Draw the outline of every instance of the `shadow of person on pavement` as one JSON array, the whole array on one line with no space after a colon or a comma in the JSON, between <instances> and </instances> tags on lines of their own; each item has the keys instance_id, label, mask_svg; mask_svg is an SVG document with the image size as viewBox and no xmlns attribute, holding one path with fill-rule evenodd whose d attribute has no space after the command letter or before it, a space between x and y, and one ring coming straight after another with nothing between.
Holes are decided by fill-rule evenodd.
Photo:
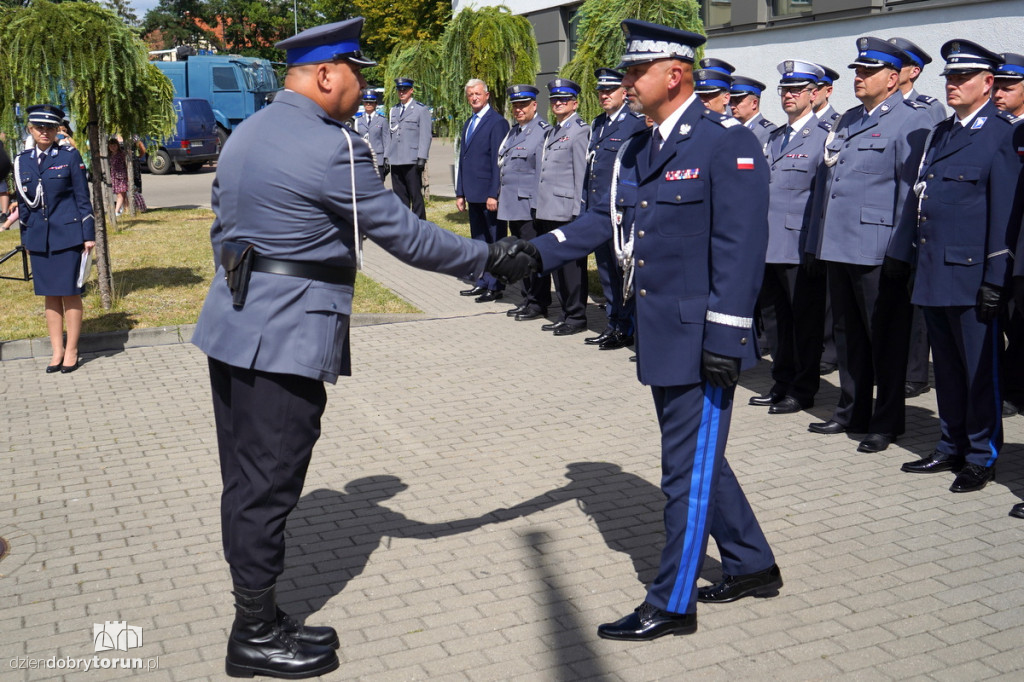
<instances>
[{"instance_id":1,"label":"shadow of person on pavement","mask_svg":"<svg viewBox=\"0 0 1024 682\"><path fill-rule=\"evenodd\" d=\"M631 560L639 582L646 587L656 576L664 540L663 513L665 498L659 487L636 475L622 470L618 465L605 462L575 462L567 465L566 477L570 481L567 485L544 493L507 509L497 510L491 513L501 521L529 515L568 501L575 501L577 506L596 526L609 549L627 554ZM705 555L702 573L706 571L713 575L720 572L720 562Z\"/></svg>"},{"instance_id":2,"label":"shadow of person on pavement","mask_svg":"<svg viewBox=\"0 0 1024 682\"><path fill-rule=\"evenodd\" d=\"M499 519L492 513L475 518L438 523L425 523L412 520L382 503L409 488L400 478L389 475L376 475L353 480L346 485L344 493L328 489L317 489L303 496L288 519L286 571L282 576L282 603L288 601L288 583L297 581L301 585L302 597L310 612L318 611L334 596L342 592L350 581L363 572L370 556L383 542L390 543L391 538L435 539L475 530L488 523L495 523ZM305 609L296 609L296 615Z\"/></svg>"}]
</instances>

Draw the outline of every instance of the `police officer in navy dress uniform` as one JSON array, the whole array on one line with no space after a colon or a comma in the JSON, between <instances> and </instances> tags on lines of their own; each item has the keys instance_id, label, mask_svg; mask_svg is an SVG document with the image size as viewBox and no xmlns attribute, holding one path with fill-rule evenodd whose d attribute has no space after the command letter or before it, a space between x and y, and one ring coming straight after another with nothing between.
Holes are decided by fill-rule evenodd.
<instances>
[{"instance_id":1,"label":"police officer in navy dress uniform","mask_svg":"<svg viewBox=\"0 0 1024 682\"><path fill-rule=\"evenodd\" d=\"M400 102L390 110L389 125L390 137L388 141L386 160L391 172L393 189L404 205L410 206L411 210L421 219L425 219L425 210L423 196L423 175L427 163L432 137L430 110L423 104L414 99L414 80L404 77L394 79Z\"/></svg>"},{"instance_id":2,"label":"police officer in navy dress uniform","mask_svg":"<svg viewBox=\"0 0 1024 682\"><path fill-rule=\"evenodd\" d=\"M817 184L806 249L817 260L826 261L840 371L840 397L831 420L809 424L809 430L819 434L866 433L857 450L870 453L885 450L905 429L905 382L911 311L907 287L909 272L899 261L884 259L895 228L904 212L929 122L922 103L903 99L898 87L899 72L908 57L893 44L879 38L864 37L857 39L858 57L849 67L855 70L854 89L862 104L851 109L842 116L827 138L821 181Z\"/></svg>"},{"instance_id":3,"label":"police officer in navy dress uniform","mask_svg":"<svg viewBox=\"0 0 1024 682\"><path fill-rule=\"evenodd\" d=\"M705 107L712 111L732 116L729 106L730 98L730 91L733 76L722 69L696 69L693 73L694 83L694 90Z\"/></svg>"},{"instance_id":4,"label":"police officer in navy dress uniform","mask_svg":"<svg viewBox=\"0 0 1024 682\"><path fill-rule=\"evenodd\" d=\"M588 147L591 127L576 114L580 85L568 79L556 79L548 82L549 101L556 118L556 124L546 132L541 154L537 188L534 197L534 211L537 233L544 234L553 231L579 216L583 206L583 190L586 173ZM541 329L559 336L577 334L587 329L586 308L588 294L587 258L586 254L572 262L566 264L551 274L561 306L561 317L553 323L542 325ZM549 286L544 275L538 287L539 305L545 309L550 302ZM541 288L549 290L546 296L540 292Z\"/></svg>"},{"instance_id":5,"label":"police officer in navy dress uniform","mask_svg":"<svg viewBox=\"0 0 1024 682\"><path fill-rule=\"evenodd\" d=\"M730 110L732 115L754 133L762 147L766 144L770 135L778 127L774 123L766 119L759 109L760 100L766 85L752 78L737 75L733 75L730 91Z\"/></svg>"},{"instance_id":6,"label":"police officer in navy dress uniform","mask_svg":"<svg viewBox=\"0 0 1024 682\"><path fill-rule=\"evenodd\" d=\"M507 92L515 122L499 146L498 159L500 185L498 201L498 220L507 224L510 234L525 239L537 237L532 211L534 205L539 173L539 160L546 133L552 126L537 114L537 88L526 83L509 86ZM536 319L546 315L550 297L550 280L534 273L522 281L522 303L505 313L517 321Z\"/></svg>"},{"instance_id":7,"label":"police officer in navy dress uniform","mask_svg":"<svg viewBox=\"0 0 1024 682\"><path fill-rule=\"evenodd\" d=\"M1019 213L1014 221L1014 202L1021 170L1011 117L990 102L993 76L1001 58L975 42L958 39L945 43L940 50L946 64L947 101L955 114L936 127L930 137L915 186L919 210L907 214L901 223L899 237L890 248L892 256L908 262L917 258L913 302L923 307L933 354L941 437L932 455L904 465L902 470L918 474L951 470L959 472L950 489L953 493L980 490L991 479L1003 444L999 366L1002 343L999 320L1009 297L1015 242L1020 225Z\"/></svg>"},{"instance_id":8,"label":"police officer in navy dress uniform","mask_svg":"<svg viewBox=\"0 0 1024 682\"><path fill-rule=\"evenodd\" d=\"M372 88L363 89L362 100L365 112L355 119L355 129L367 143L373 153L373 157L379 176L383 179L389 172L385 159L387 146L390 139L390 130L386 116L377 110L381 100L380 94Z\"/></svg>"},{"instance_id":9,"label":"police officer in navy dress uniform","mask_svg":"<svg viewBox=\"0 0 1024 682\"><path fill-rule=\"evenodd\" d=\"M507 235L506 226L497 219L497 206L500 184L498 162L499 146L509 130L509 124L489 103L489 92L483 80L473 79L465 85L465 93L473 113L464 125L459 140L459 161L456 179L456 206L459 211L468 210L471 237L491 244ZM477 303L494 301L503 297L504 284L489 273L484 273L471 289L459 292L464 296L474 296Z\"/></svg>"},{"instance_id":10,"label":"police officer in navy dress uniform","mask_svg":"<svg viewBox=\"0 0 1024 682\"><path fill-rule=\"evenodd\" d=\"M599 637L638 641L696 631L696 602L725 603L748 595L774 595L783 582L772 552L724 455L734 392L740 369L756 364L752 314L762 275L767 236L768 168L756 138L735 119L704 108L693 91L692 68L694 49L706 40L701 35L635 20L623 21L627 48L619 69L626 68L623 84L630 96L657 125L652 134L637 134L623 148L613 186L614 216L599 203L575 222L531 242L544 269L551 269L586 254L613 235L635 295L639 381L651 387L662 436L662 486L667 498L664 517L666 538L657 575L641 605L633 613L598 628ZM710 532L719 546L725 578L721 584L698 589L696 584Z\"/></svg>"},{"instance_id":11,"label":"police officer in navy dress uniform","mask_svg":"<svg viewBox=\"0 0 1024 682\"><path fill-rule=\"evenodd\" d=\"M825 140L832 127L828 120L820 120L814 115L813 103L817 93L816 83L823 73L817 64L796 60L786 60L777 66L781 76L778 91L789 122L774 131L764 147L771 173L770 200L768 217L769 233L764 279L759 298L761 311L770 310L775 326L776 343L771 371L774 384L767 394L750 398L751 405L768 406L769 414L788 414L812 407L820 382L819 364L822 351L826 281L824 267L800 267L804 259L805 243L818 167L822 162Z\"/></svg>"},{"instance_id":12,"label":"police officer in navy dress uniform","mask_svg":"<svg viewBox=\"0 0 1024 682\"><path fill-rule=\"evenodd\" d=\"M584 199L588 210L609 201L612 170L619 150L631 136L646 129L644 117L630 110L625 91L621 84L623 73L609 68L600 68L595 71L599 101L604 111L592 121L588 158L588 169L584 186ZM595 345L602 350L612 350L633 345L633 299L624 300L622 270L615 255L612 240L610 239L594 251L599 276L606 301L607 327L601 334L583 340L587 345Z\"/></svg>"},{"instance_id":13,"label":"police officer in navy dress uniform","mask_svg":"<svg viewBox=\"0 0 1024 682\"><path fill-rule=\"evenodd\" d=\"M486 267L502 277L522 278L530 265L506 254L510 244L489 244L460 237L415 217L375 174L368 146L342 123L354 114L365 82L359 69L374 65L359 49L362 16L306 30L277 45L288 52L285 86L272 103L242 123L223 147L211 195L216 218L210 232L217 270L192 340L208 356L222 478L221 522L224 552L232 576L236 613L227 648L226 671L231 676L312 677L338 668L338 637L333 628L301 626L276 607L275 584L284 567L286 519L299 499L326 403L324 384L350 373L349 322L356 269L360 264L363 234L408 264L457 276L475 276Z\"/></svg>"},{"instance_id":14,"label":"police officer in navy dress uniform","mask_svg":"<svg viewBox=\"0 0 1024 682\"><path fill-rule=\"evenodd\" d=\"M51 362L46 368L47 373L71 373L79 367L78 345L83 319L82 288L77 282L83 252L95 247L95 226L84 162L76 149L57 144L56 137L65 115L60 108L50 105L36 105L27 108L29 131L36 146L17 155L14 165L14 177L18 193L21 242L30 255L35 295L45 296L45 312L52 352ZM63 339L66 324L67 344Z\"/></svg>"}]
</instances>

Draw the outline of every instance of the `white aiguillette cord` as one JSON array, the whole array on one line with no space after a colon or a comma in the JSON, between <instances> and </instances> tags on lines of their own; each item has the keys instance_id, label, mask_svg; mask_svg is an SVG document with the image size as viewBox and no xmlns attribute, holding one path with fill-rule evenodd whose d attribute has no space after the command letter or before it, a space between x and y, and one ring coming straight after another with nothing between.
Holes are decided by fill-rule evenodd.
<instances>
[{"instance_id":1,"label":"white aiguillette cord","mask_svg":"<svg viewBox=\"0 0 1024 682\"><path fill-rule=\"evenodd\" d=\"M348 147L350 166L351 189L352 195L353 217L354 251L357 270L362 270L363 256L362 241L359 230L357 204L355 174L355 166L354 153L351 135L345 127L340 127L345 135Z\"/></svg>"},{"instance_id":2,"label":"white aiguillette cord","mask_svg":"<svg viewBox=\"0 0 1024 682\"><path fill-rule=\"evenodd\" d=\"M14 169L14 174L16 186L19 193L25 200L27 206L33 209L39 207L42 203L45 209L43 185L41 175L38 181L35 196L30 199L23 185L20 170L20 163L23 155L19 155L15 158Z\"/></svg>"}]
</instances>

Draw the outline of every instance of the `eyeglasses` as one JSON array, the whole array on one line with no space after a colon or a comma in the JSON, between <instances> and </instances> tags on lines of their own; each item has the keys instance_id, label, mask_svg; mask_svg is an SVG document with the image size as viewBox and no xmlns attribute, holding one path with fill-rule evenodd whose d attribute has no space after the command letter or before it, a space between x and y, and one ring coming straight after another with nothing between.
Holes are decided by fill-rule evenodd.
<instances>
[{"instance_id":1,"label":"eyeglasses","mask_svg":"<svg viewBox=\"0 0 1024 682\"><path fill-rule=\"evenodd\" d=\"M799 96L805 92L809 92L816 89L815 87L799 86L778 86L777 90L778 96L784 96L788 94L795 96Z\"/></svg>"}]
</instances>

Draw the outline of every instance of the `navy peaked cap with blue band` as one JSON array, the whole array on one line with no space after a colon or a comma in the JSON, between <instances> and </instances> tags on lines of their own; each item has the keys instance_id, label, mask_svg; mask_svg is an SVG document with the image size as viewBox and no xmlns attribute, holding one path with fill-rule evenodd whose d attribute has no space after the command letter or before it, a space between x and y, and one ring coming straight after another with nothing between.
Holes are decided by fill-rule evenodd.
<instances>
[{"instance_id":1,"label":"navy peaked cap with blue band","mask_svg":"<svg viewBox=\"0 0 1024 682\"><path fill-rule=\"evenodd\" d=\"M695 49L706 42L706 37L696 33L633 19L622 21L621 25L626 41L626 50L616 68L621 70L635 64L640 64L663 59L675 59L693 64L695 57Z\"/></svg>"},{"instance_id":2,"label":"navy peaked cap with blue band","mask_svg":"<svg viewBox=\"0 0 1024 682\"><path fill-rule=\"evenodd\" d=\"M361 50L359 41L364 20L362 16L323 25L305 30L276 44L277 49L286 50L286 61L289 66L327 62L342 59L360 67L376 66L376 62L363 56Z\"/></svg>"},{"instance_id":3,"label":"navy peaked cap with blue band","mask_svg":"<svg viewBox=\"0 0 1024 682\"><path fill-rule=\"evenodd\" d=\"M875 68L890 68L898 71L911 60L902 50L895 45L881 38L866 36L857 39L856 44L858 51L857 59L848 66L852 69L858 67Z\"/></svg>"},{"instance_id":4,"label":"navy peaked cap with blue band","mask_svg":"<svg viewBox=\"0 0 1024 682\"><path fill-rule=\"evenodd\" d=\"M549 98L577 98L581 89L579 85L572 80L558 78L551 81L546 85L549 91Z\"/></svg>"},{"instance_id":5,"label":"navy peaked cap with blue band","mask_svg":"<svg viewBox=\"0 0 1024 682\"><path fill-rule=\"evenodd\" d=\"M699 67L703 69L707 69L719 71L728 74L732 74L736 71L735 67L726 61L714 58L702 58L699 63Z\"/></svg>"},{"instance_id":6,"label":"navy peaked cap with blue band","mask_svg":"<svg viewBox=\"0 0 1024 682\"><path fill-rule=\"evenodd\" d=\"M47 125L58 126L62 125L65 115L62 109L50 104L27 106L26 111L28 115L28 123L39 125Z\"/></svg>"},{"instance_id":7,"label":"navy peaked cap with blue band","mask_svg":"<svg viewBox=\"0 0 1024 682\"><path fill-rule=\"evenodd\" d=\"M1024 55L1013 53L1000 53L1001 63L993 74L997 78L1024 80Z\"/></svg>"},{"instance_id":8,"label":"navy peaked cap with blue band","mask_svg":"<svg viewBox=\"0 0 1024 682\"><path fill-rule=\"evenodd\" d=\"M726 91L730 90L734 78L726 73L717 70L709 69L699 69L694 72L694 91L699 94L710 94L719 91Z\"/></svg>"},{"instance_id":9,"label":"navy peaked cap with blue band","mask_svg":"<svg viewBox=\"0 0 1024 682\"><path fill-rule=\"evenodd\" d=\"M835 81L840 78L840 74L836 71L824 65L818 64L819 67L823 70L824 74L818 81L818 86L833 85Z\"/></svg>"},{"instance_id":10,"label":"navy peaked cap with blue band","mask_svg":"<svg viewBox=\"0 0 1024 682\"><path fill-rule=\"evenodd\" d=\"M535 86L527 84L519 84L510 86L507 90L507 96L511 102L517 102L535 100L539 94L539 90Z\"/></svg>"},{"instance_id":11,"label":"navy peaked cap with blue band","mask_svg":"<svg viewBox=\"0 0 1024 682\"><path fill-rule=\"evenodd\" d=\"M777 69L780 74L780 85L803 85L816 84L822 81L825 76L825 72L822 66L813 63L799 60L785 60L777 65Z\"/></svg>"},{"instance_id":12,"label":"navy peaked cap with blue band","mask_svg":"<svg viewBox=\"0 0 1024 682\"><path fill-rule=\"evenodd\" d=\"M616 70L608 68L599 68L594 71L597 82L596 89L616 89L621 87L621 82L624 74Z\"/></svg>"},{"instance_id":13,"label":"navy peaked cap with blue band","mask_svg":"<svg viewBox=\"0 0 1024 682\"><path fill-rule=\"evenodd\" d=\"M955 39L945 43L941 48L941 55L946 62L946 66L941 75L945 76L954 73L959 73L982 70L994 73L1003 60L999 55L974 42L961 39Z\"/></svg>"},{"instance_id":14,"label":"navy peaked cap with blue band","mask_svg":"<svg viewBox=\"0 0 1024 682\"><path fill-rule=\"evenodd\" d=\"M730 90L731 95L738 96L751 94L760 97L767 86L761 82L751 78L742 76L734 75L732 78L732 84Z\"/></svg>"},{"instance_id":15,"label":"navy peaked cap with blue band","mask_svg":"<svg viewBox=\"0 0 1024 682\"><path fill-rule=\"evenodd\" d=\"M394 82L397 88L410 88L414 87L414 82L411 78L405 77L397 77Z\"/></svg>"},{"instance_id":16,"label":"navy peaked cap with blue band","mask_svg":"<svg viewBox=\"0 0 1024 682\"><path fill-rule=\"evenodd\" d=\"M911 41L901 37L891 37L888 41L900 49L920 68L922 68L933 61L931 57L922 49Z\"/></svg>"},{"instance_id":17,"label":"navy peaked cap with blue band","mask_svg":"<svg viewBox=\"0 0 1024 682\"><path fill-rule=\"evenodd\" d=\"M367 102L376 102L380 100L380 94L375 90L371 88L367 88L362 91L362 101Z\"/></svg>"}]
</instances>

